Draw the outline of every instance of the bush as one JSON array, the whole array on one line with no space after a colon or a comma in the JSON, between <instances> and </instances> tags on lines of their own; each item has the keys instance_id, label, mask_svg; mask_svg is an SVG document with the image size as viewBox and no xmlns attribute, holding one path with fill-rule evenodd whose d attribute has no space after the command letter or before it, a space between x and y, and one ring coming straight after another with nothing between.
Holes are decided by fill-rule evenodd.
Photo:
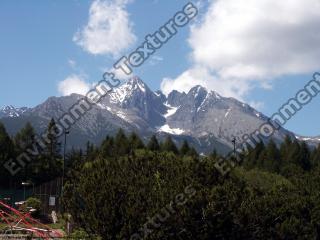
<instances>
[{"instance_id":1,"label":"bush","mask_svg":"<svg viewBox=\"0 0 320 240\"><path fill-rule=\"evenodd\" d=\"M39 216L40 212L41 214L42 206L41 201L39 199L32 197L31 197L27 199L25 204L24 207L26 211L29 211L30 208L37 210L31 213L32 216L35 217Z\"/></svg>"},{"instance_id":2,"label":"bush","mask_svg":"<svg viewBox=\"0 0 320 240\"><path fill-rule=\"evenodd\" d=\"M87 239L94 240L101 240L101 238L95 236L91 236L87 233L81 228L79 228L75 230L70 236L71 239L83 240Z\"/></svg>"}]
</instances>

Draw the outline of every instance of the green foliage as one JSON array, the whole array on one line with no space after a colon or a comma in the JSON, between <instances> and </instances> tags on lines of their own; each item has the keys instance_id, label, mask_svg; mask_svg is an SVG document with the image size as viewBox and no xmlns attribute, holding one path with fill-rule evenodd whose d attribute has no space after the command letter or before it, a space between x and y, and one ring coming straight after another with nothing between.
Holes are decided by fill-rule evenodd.
<instances>
[{"instance_id":1,"label":"green foliage","mask_svg":"<svg viewBox=\"0 0 320 240\"><path fill-rule=\"evenodd\" d=\"M62 157L60 152L61 150L61 144L58 135L59 131L53 118L48 125L46 133L46 137L47 141L45 143L45 147L30 164L29 167L31 175L30 180L35 183L39 183L53 179L61 175L62 171Z\"/></svg>"},{"instance_id":2,"label":"green foliage","mask_svg":"<svg viewBox=\"0 0 320 240\"><path fill-rule=\"evenodd\" d=\"M11 139L5 129L4 125L0 122L0 171L0 185L4 187L8 187L9 185L9 179L11 179L11 176L8 170L7 170L3 167L7 161L14 158L15 156L15 149L13 141Z\"/></svg>"},{"instance_id":3,"label":"green foliage","mask_svg":"<svg viewBox=\"0 0 320 240\"><path fill-rule=\"evenodd\" d=\"M185 140L184 140L182 145L180 149L180 154L183 155L187 155L189 153L190 149L188 142Z\"/></svg>"},{"instance_id":4,"label":"green foliage","mask_svg":"<svg viewBox=\"0 0 320 240\"><path fill-rule=\"evenodd\" d=\"M99 155L92 161L83 161L82 165L69 180L65 192L65 204L79 226L89 233L97 233L104 239L129 239L136 232L141 239L144 237L141 230L149 220L160 214L166 220L157 222L161 226L147 225L152 229L146 238L151 239L179 239L181 230L185 228L187 236L192 239L317 239L320 228L319 220L320 216L319 200L320 192L320 168L307 164L316 156L316 152L311 153L303 144L288 139L279 147L271 140L266 146L261 142L245 156L243 166L237 167L226 177L222 177L214 166L219 156L215 153L207 157L201 157L185 142L178 151L170 136L163 142L159 151L157 139L153 136L147 145L147 149L130 148L126 151L115 150L111 155L108 146L113 149L113 137L107 137L100 149ZM164 208L189 185L197 191L181 206L174 205L174 214L165 213ZM121 132L116 137L118 142L133 142ZM294 152L300 155L292 158Z\"/></svg>"},{"instance_id":5,"label":"green foliage","mask_svg":"<svg viewBox=\"0 0 320 240\"><path fill-rule=\"evenodd\" d=\"M167 136L165 140L161 145L161 150L164 151L169 152L173 152L175 154L179 153L178 152L178 150L175 144L170 136Z\"/></svg>"},{"instance_id":6,"label":"green foliage","mask_svg":"<svg viewBox=\"0 0 320 240\"><path fill-rule=\"evenodd\" d=\"M320 147L311 151L305 143L288 138L279 146L272 141L265 145L261 142L253 149L249 148L247 154L241 156L242 166L236 166L230 174L222 177L214 166L220 156L215 152L207 157L199 156L195 149L185 141L179 150L169 136L161 144L154 135L145 146L142 140L134 132L127 136L121 128L115 136L107 136L100 147L88 143L83 155L82 150L73 150L68 154L67 175L63 193L64 207L72 216L78 229L72 236L77 239L94 239L97 234L103 239L130 239L133 234L138 233L141 240L144 236L143 230L147 224L150 231L146 239L199 239L203 240L220 239L320 239L320 233ZM37 157L27 166L25 175L16 176L15 182L20 183L22 178L28 178L37 184L61 175L60 142L56 134L54 119L48 126L47 136L50 140ZM22 152L24 147L32 145L34 132L29 123L11 140L2 124L0 124L0 163L3 164L8 158L13 157ZM8 183L8 172L0 169L0 184ZM28 199L27 206L41 209L38 199ZM185 237L179 236L182 230L186 230ZM150 222L153 218L157 222ZM178 200L184 200L182 204Z\"/></svg>"},{"instance_id":7,"label":"green foliage","mask_svg":"<svg viewBox=\"0 0 320 240\"><path fill-rule=\"evenodd\" d=\"M55 159L61 158L60 152L61 144L59 141L58 136L59 130L56 124L54 119L51 119L51 120L49 123L46 134L46 140L47 138L46 145L46 153L48 157Z\"/></svg>"},{"instance_id":8,"label":"green foliage","mask_svg":"<svg viewBox=\"0 0 320 240\"><path fill-rule=\"evenodd\" d=\"M152 151L158 151L160 150L160 146L158 141L155 135L153 135L150 139L147 145L147 149L151 150Z\"/></svg>"},{"instance_id":9,"label":"green foliage","mask_svg":"<svg viewBox=\"0 0 320 240\"><path fill-rule=\"evenodd\" d=\"M80 228L76 229L75 229L72 234L70 234L69 238L73 239L82 240L101 240L101 238L96 236L89 235L89 234L85 232L86 231Z\"/></svg>"},{"instance_id":10,"label":"green foliage","mask_svg":"<svg viewBox=\"0 0 320 240\"><path fill-rule=\"evenodd\" d=\"M26 124L24 128L23 128L16 134L15 139L15 143L17 147L18 150L23 150L27 148L31 147L34 142L35 138L35 132L33 128L29 122L27 123Z\"/></svg>"},{"instance_id":11,"label":"green foliage","mask_svg":"<svg viewBox=\"0 0 320 240\"><path fill-rule=\"evenodd\" d=\"M24 206L26 211L27 211L31 208L37 210L31 213L33 217L38 217L42 210L42 205L41 201L37 198L36 198L31 197L27 199Z\"/></svg>"},{"instance_id":12,"label":"green foliage","mask_svg":"<svg viewBox=\"0 0 320 240\"><path fill-rule=\"evenodd\" d=\"M145 148L144 144L137 134L133 132L129 137L129 145L131 149L141 149Z\"/></svg>"},{"instance_id":13,"label":"green foliage","mask_svg":"<svg viewBox=\"0 0 320 240\"><path fill-rule=\"evenodd\" d=\"M22 170L17 172L13 177L6 168L0 168L0 186L6 188L14 186L21 186L21 181L30 181L36 184L51 180L61 175L62 163L62 158L60 152L61 146L58 135L58 129L53 119L51 119L46 132L46 141L42 144L37 143L35 137L35 132L32 126L28 122L16 135L13 142L6 132L4 127L0 122L0 163L2 167L10 159L16 164L16 168L21 168Z\"/></svg>"}]
</instances>

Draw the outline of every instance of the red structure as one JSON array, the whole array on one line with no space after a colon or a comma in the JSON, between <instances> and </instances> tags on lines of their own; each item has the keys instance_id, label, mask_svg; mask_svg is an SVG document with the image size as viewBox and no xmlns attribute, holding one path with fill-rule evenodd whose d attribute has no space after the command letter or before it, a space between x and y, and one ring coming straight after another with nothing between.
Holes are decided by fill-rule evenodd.
<instances>
[{"instance_id":1,"label":"red structure","mask_svg":"<svg viewBox=\"0 0 320 240\"><path fill-rule=\"evenodd\" d=\"M62 238L64 236L58 232L43 224L31 217L31 213L23 213L19 211L0 201L0 218L1 222L7 224L7 228L5 229L3 234L12 234L24 232L34 237L38 237L42 239Z\"/></svg>"}]
</instances>

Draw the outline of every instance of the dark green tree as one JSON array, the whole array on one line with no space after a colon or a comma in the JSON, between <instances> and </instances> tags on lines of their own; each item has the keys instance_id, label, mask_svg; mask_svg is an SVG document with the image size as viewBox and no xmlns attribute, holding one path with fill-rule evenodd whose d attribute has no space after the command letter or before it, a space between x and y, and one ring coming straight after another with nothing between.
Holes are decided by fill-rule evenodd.
<instances>
[{"instance_id":1,"label":"dark green tree","mask_svg":"<svg viewBox=\"0 0 320 240\"><path fill-rule=\"evenodd\" d=\"M132 132L129 137L129 145L131 149L141 149L145 148L144 144L138 135L134 132Z\"/></svg>"},{"instance_id":2,"label":"dark green tree","mask_svg":"<svg viewBox=\"0 0 320 240\"><path fill-rule=\"evenodd\" d=\"M310 150L306 142L303 141L301 144L299 156L299 164L303 169L308 171L309 170L311 169L310 152Z\"/></svg>"},{"instance_id":3,"label":"dark green tree","mask_svg":"<svg viewBox=\"0 0 320 240\"><path fill-rule=\"evenodd\" d=\"M195 148L193 147L191 147L188 153L189 156L194 157L195 157L195 158L199 156L199 155Z\"/></svg>"},{"instance_id":4,"label":"dark green tree","mask_svg":"<svg viewBox=\"0 0 320 240\"><path fill-rule=\"evenodd\" d=\"M127 137L122 129L121 130L120 128L115 137L115 142L114 140L115 146L115 150L117 153L117 154L121 156L129 153L130 151L129 141Z\"/></svg>"},{"instance_id":5,"label":"dark green tree","mask_svg":"<svg viewBox=\"0 0 320 240\"><path fill-rule=\"evenodd\" d=\"M161 147L162 151L172 152L176 154L178 153L178 150L175 144L170 136L167 136L164 142L163 142Z\"/></svg>"},{"instance_id":6,"label":"dark green tree","mask_svg":"<svg viewBox=\"0 0 320 240\"><path fill-rule=\"evenodd\" d=\"M34 129L30 123L28 122L27 122L24 128L23 128L16 134L15 139L15 143L18 149L18 151L23 151L26 149L31 147L35 142L35 133Z\"/></svg>"},{"instance_id":7,"label":"dark green tree","mask_svg":"<svg viewBox=\"0 0 320 240\"><path fill-rule=\"evenodd\" d=\"M26 164L23 169L23 171L21 171L22 177L25 181L30 180L33 178L33 174L32 170L34 166L34 164L36 160L42 152L44 150L36 143L35 138L35 133L34 129L30 123L28 123L30 122L26 123L25 127L23 128L16 134L15 139L15 143L17 151L17 154L21 154L25 151L32 150L30 151L34 154L28 154L29 159L30 157L30 162L26 163L24 164Z\"/></svg>"},{"instance_id":8,"label":"dark green tree","mask_svg":"<svg viewBox=\"0 0 320 240\"><path fill-rule=\"evenodd\" d=\"M155 135L153 135L150 139L147 145L147 149L151 150L152 151L158 151L160 150L160 146L158 141Z\"/></svg>"},{"instance_id":9,"label":"dark green tree","mask_svg":"<svg viewBox=\"0 0 320 240\"><path fill-rule=\"evenodd\" d=\"M288 162L289 159L288 159L292 144L292 140L291 140L290 136L287 135L285 138L284 142L281 144L280 149L281 159L282 157L283 161Z\"/></svg>"},{"instance_id":10,"label":"dark green tree","mask_svg":"<svg viewBox=\"0 0 320 240\"><path fill-rule=\"evenodd\" d=\"M49 123L46 133L46 155L51 158L54 159L62 158L61 157L61 144L59 140L59 135L58 137L59 130L56 124L54 119L51 119L51 120Z\"/></svg>"},{"instance_id":11,"label":"dark green tree","mask_svg":"<svg viewBox=\"0 0 320 240\"><path fill-rule=\"evenodd\" d=\"M261 141L255 146L257 147L253 148L250 145L248 148L247 153L245 156L244 166L250 169L255 167L259 165L258 161L260 157L260 155L264 152L265 148L265 146L263 142ZM264 157L261 159L259 160L264 161L262 160Z\"/></svg>"},{"instance_id":12,"label":"dark green tree","mask_svg":"<svg viewBox=\"0 0 320 240\"><path fill-rule=\"evenodd\" d=\"M316 167L320 165L320 145L318 145L313 151L311 157L311 162L313 167Z\"/></svg>"},{"instance_id":13,"label":"dark green tree","mask_svg":"<svg viewBox=\"0 0 320 240\"><path fill-rule=\"evenodd\" d=\"M115 151L115 147L114 138L109 136L107 136L101 145L100 152L100 154L104 157L110 157L114 155Z\"/></svg>"},{"instance_id":14,"label":"dark green tree","mask_svg":"<svg viewBox=\"0 0 320 240\"><path fill-rule=\"evenodd\" d=\"M281 165L281 157L280 152L274 141L271 139L267 145L265 150L267 155L267 161L264 162L264 168L272 172L279 172Z\"/></svg>"},{"instance_id":15,"label":"dark green tree","mask_svg":"<svg viewBox=\"0 0 320 240\"><path fill-rule=\"evenodd\" d=\"M212 154L211 152L209 156L211 157L209 158L216 159L218 156L218 154L215 148L212 152Z\"/></svg>"},{"instance_id":16,"label":"dark green tree","mask_svg":"<svg viewBox=\"0 0 320 240\"><path fill-rule=\"evenodd\" d=\"M180 149L180 154L183 155L187 155L189 153L190 149L188 142L185 140L184 140L182 145Z\"/></svg>"},{"instance_id":17,"label":"dark green tree","mask_svg":"<svg viewBox=\"0 0 320 240\"><path fill-rule=\"evenodd\" d=\"M294 164L295 164L299 165L300 159L299 159L300 157L301 148L300 150L301 147L300 144L297 140L294 140L290 146L288 151L288 155L287 157L288 161Z\"/></svg>"},{"instance_id":18,"label":"dark green tree","mask_svg":"<svg viewBox=\"0 0 320 240\"><path fill-rule=\"evenodd\" d=\"M33 162L32 167L32 174L34 179L33 181L37 183L45 181L49 181L61 175L62 171L62 164L61 148L61 144L59 140L59 130L55 122L52 118L48 125L46 133L46 140L45 142L46 146L44 150L38 158Z\"/></svg>"},{"instance_id":19,"label":"dark green tree","mask_svg":"<svg viewBox=\"0 0 320 240\"><path fill-rule=\"evenodd\" d=\"M9 187L10 183L11 182L15 180L18 181L18 179L11 175L11 173L6 169L5 165L10 159L14 162L15 158L15 154L13 141L12 141L7 132L3 124L0 121L0 186L5 187ZM14 173L15 171L16 167L15 169L14 167Z\"/></svg>"}]
</instances>

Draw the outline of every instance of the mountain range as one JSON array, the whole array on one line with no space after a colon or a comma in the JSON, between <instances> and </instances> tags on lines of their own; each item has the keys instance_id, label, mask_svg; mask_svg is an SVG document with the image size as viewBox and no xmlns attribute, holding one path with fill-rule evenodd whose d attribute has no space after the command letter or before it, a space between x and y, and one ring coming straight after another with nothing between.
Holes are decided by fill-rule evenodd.
<instances>
[{"instance_id":1,"label":"mountain range","mask_svg":"<svg viewBox=\"0 0 320 240\"><path fill-rule=\"evenodd\" d=\"M246 104L233 98L224 97L199 85L192 88L187 93L174 90L166 96L160 91L153 92L141 79L134 77L123 84L105 97L71 127L68 139L68 148L84 146L88 141L98 144L108 135L114 135L120 127L127 132L137 132L146 142L152 134L156 134L160 140L169 134L179 146L185 139L201 153L207 154L214 150L223 154L231 150L233 137L239 142L244 134L251 134L263 123L267 121L268 117ZM9 134L14 135L28 122L32 124L38 133L44 132L51 117L57 119L67 112L69 108L84 96L77 94L72 94L68 96L52 97L33 108L6 106L0 110L0 121L3 122ZM273 135L273 139L278 143L282 142L286 135L306 141L312 145L320 143L320 138L311 138L298 136L282 127Z\"/></svg>"}]
</instances>

